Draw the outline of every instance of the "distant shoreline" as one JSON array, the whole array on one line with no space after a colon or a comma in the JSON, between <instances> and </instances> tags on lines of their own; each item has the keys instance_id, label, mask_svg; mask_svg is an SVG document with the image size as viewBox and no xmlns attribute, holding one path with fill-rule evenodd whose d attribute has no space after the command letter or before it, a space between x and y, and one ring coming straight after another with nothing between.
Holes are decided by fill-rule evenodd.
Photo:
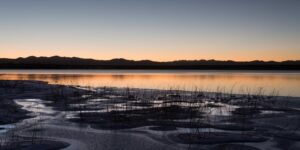
<instances>
[{"instance_id":1,"label":"distant shoreline","mask_svg":"<svg viewBox=\"0 0 300 150\"><path fill-rule=\"evenodd\" d=\"M230 67L225 67L223 68L219 66L217 67L210 67L212 68L206 67L198 67L194 68L186 67L169 67L171 68L166 67L162 68L148 67L143 68L141 67L101 67L94 68L86 67L80 68L82 67L0 67L0 70L109 70L130 70L134 71L143 70L147 70L152 71L150 70L165 71L296 71L300 71L300 66L294 67L286 66L288 67L279 66L270 68L269 66L251 67L240 67L236 68Z\"/></svg>"},{"instance_id":2,"label":"distant shoreline","mask_svg":"<svg viewBox=\"0 0 300 150\"><path fill-rule=\"evenodd\" d=\"M121 72L124 73L174 73L199 73L203 72L204 73L210 72L231 73L235 72L238 73L296 73L300 73L300 70L296 69L292 70L265 70L261 69L261 70L250 69L246 70L228 69L227 70L221 69L45 69L41 68L37 69L18 69L12 68L4 69L0 68L0 75L5 74L16 74L14 73L20 74L21 71L24 71L24 74L32 74L30 73L36 74L34 73L40 74L44 74L43 72L40 73L39 71L47 71L45 74L51 73L51 74L54 73L55 74L56 72L66 74L74 74L89 73L112 73L116 72L117 73Z\"/></svg>"},{"instance_id":3,"label":"distant shoreline","mask_svg":"<svg viewBox=\"0 0 300 150\"><path fill-rule=\"evenodd\" d=\"M74 57L61 57L57 56L49 57L36 57L33 56L25 58L9 59L4 58L0 59L0 69L77 69L84 69L89 70L93 69L112 70L116 69L121 70L300 70L300 60L289 60L280 62L272 61L257 61L259 60L251 61L239 62L230 60L226 61L212 60L181 60L165 62L159 62L148 60L142 60L138 61L122 59L102 60L86 59Z\"/></svg>"}]
</instances>

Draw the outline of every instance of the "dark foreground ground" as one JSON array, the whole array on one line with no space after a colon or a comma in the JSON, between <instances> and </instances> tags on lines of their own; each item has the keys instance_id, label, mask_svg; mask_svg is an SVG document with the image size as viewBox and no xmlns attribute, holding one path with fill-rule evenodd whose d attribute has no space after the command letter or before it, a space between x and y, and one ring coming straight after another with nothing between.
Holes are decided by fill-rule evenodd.
<instances>
[{"instance_id":1,"label":"dark foreground ground","mask_svg":"<svg viewBox=\"0 0 300 150\"><path fill-rule=\"evenodd\" d=\"M258 90L257 94L246 94L242 95L219 93L211 93L199 91L159 90L109 88L105 87L94 88L80 87L72 87L60 85L50 85L44 82L32 81L0 81L0 149L82 149L106 149L110 150L125 149L210 149L234 149L255 150L272 149L295 150L300 149L300 135L299 131L300 113L300 99L293 97L281 97L273 95L264 95Z\"/></svg>"}]
</instances>

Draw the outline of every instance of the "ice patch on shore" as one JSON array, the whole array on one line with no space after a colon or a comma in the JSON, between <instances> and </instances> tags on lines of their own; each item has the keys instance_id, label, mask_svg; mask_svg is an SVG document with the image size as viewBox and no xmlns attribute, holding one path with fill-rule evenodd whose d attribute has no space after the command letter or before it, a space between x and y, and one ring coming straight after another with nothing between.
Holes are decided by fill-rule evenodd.
<instances>
[{"instance_id":1,"label":"ice patch on shore","mask_svg":"<svg viewBox=\"0 0 300 150\"><path fill-rule=\"evenodd\" d=\"M47 106L46 107L47 102L48 104L49 102L41 100L42 99L17 99L15 100L14 100L17 104L22 106L22 109L24 109L31 112L35 114L46 114L50 115L55 113L55 111L51 108L53 107Z\"/></svg>"},{"instance_id":2,"label":"ice patch on shore","mask_svg":"<svg viewBox=\"0 0 300 150\"><path fill-rule=\"evenodd\" d=\"M16 126L12 124L6 124L4 125L0 125L0 134L5 133L10 129L14 128Z\"/></svg>"}]
</instances>

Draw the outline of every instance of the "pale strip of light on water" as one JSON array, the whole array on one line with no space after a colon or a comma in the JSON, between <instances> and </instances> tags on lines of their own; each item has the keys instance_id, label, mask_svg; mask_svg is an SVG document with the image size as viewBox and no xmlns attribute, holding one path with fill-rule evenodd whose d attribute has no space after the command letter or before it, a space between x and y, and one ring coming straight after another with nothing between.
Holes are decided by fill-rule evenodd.
<instances>
[{"instance_id":1,"label":"pale strip of light on water","mask_svg":"<svg viewBox=\"0 0 300 150\"><path fill-rule=\"evenodd\" d=\"M0 70L0 80L37 80L46 81L53 84L75 85L96 87L100 86L115 87L128 87L135 88L158 89L166 89L195 90L200 90L216 92L221 92L245 94L249 93L254 94L258 92L261 94L269 95L269 94L285 96L293 96L300 97L300 71L225 71L203 70L199 71L195 70Z\"/></svg>"}]
</instances>

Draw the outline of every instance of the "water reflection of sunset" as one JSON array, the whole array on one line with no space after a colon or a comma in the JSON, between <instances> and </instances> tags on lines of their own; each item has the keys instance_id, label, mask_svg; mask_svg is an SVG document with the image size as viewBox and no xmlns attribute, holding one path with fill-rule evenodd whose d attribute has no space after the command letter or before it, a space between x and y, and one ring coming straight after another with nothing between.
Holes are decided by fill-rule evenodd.
<instances>
[{"instance_id":1,"label":"water reflection of sunset","mask_svg":"<svg viewBox=\"0 0 300 150\"><path fill-rule=\"evenodd\" d=\"M175 88L189 90L201 89L210 91L223 90L229 92L233 87L233 91L239 93L244 93L248 91L254 92L260 87L264 88L266 95L275 90L279 91L279 94L284 95L299 96L300 74L298 73L252 73L248 72L244 73L230 72L193 72L189 73L179 72L131 72L113 72L91 73L88 70L87 73L71 74L64 74L55 72L35 73L37 72L21 74L17 73L1 74L0 79L5 80L37 80L46 81L52 84L78 85L85 86L90 86L94 87L99 86L125 87L159 89L164 89Z\"/></svg>"}]
</instances>

